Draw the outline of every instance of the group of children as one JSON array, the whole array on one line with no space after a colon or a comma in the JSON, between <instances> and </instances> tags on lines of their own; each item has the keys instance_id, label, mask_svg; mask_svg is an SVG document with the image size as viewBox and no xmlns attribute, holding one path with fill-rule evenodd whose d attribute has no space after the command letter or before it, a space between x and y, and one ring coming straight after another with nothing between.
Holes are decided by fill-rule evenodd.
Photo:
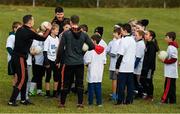
<instances>
[{"instance_id":1,"label":"group of children","mask_svg":"<svg viewBox=\"0 0 180 114\"><path fill-rule=\"evenodd\" d=\"M96 96L96 105L102 107L102 90L101 86L104 73L104 66L107 60L107 56L110 56L109 75L112 82L112 90L111 99L116 102L116 105L128 104L132 104L134 98L141 98L153 101L153 93L154 89L153 82L153 77L156 66L156 55L159 50L155 32L151 30L147 30L146 27L148 25L149 21L145 19L140 21L132 20L125 24L116 24L113 29L113 38L107 46L106 42L103 39L103 27L97 27L94 31L94 35L91 36L91 42L87 37L88 28L85 24L78 26L77 16L72 16L70 20L67 19L63 24L63 29L61 33L59 33L60 27L58 24L53 23L50 34L45 41L40 41L34 40L29 51L28 61L28 77L31 83L27 87L26 99L28 99L28 95L32 96L36 95L44 95L49 98L61 96L61 101L60 106L64 107L67 94L70 88L75 79L75 86L78 96L78 107L82 107L83 97L83 83L84 65L87 66L88 98L88 104L93 106L93 101L94 93ZM165 86L163 95L160 103L176 103L176 78L178 78L177 66L178 58L178 44L175 42L176 36L175 32L168 32L165 36L165 40L168 44L167 52L169 56L164 60L160 60L164 65ZM12 55L15 42L15 38L16 30L23 25L19 22L14 22L12 26L12 31L9 35L6 46L8 53L8 74L12 76L11 55ZM53 95L50 94L50 82L52 73L53 71L53 78L54 82L53 89ZM83 42L88 43L90 49L83 52L82 50ZM45 86L46 94L42 90L42 81L45 74ZM15 82L17 82L17 74L13 74L13 87ZM78 58L78 53L83 53L83 64L80 55ZM37 33L41 35L43 32L40 27ZM37 47L41 48L39 52L34 51ZM32 65L32 79L30 80L31 71L30 68ZM71 40L71 36L76 38ZM68 59L69 55L73 58ZM83 36L80 32L79 31L83 32ZM70 77L75 74L75 77ZM79 39L81 37L85 39ZM69 33L70 30L72 34ZM36 88L37 92L35 93Z\"/></svg>"}]
</instances>

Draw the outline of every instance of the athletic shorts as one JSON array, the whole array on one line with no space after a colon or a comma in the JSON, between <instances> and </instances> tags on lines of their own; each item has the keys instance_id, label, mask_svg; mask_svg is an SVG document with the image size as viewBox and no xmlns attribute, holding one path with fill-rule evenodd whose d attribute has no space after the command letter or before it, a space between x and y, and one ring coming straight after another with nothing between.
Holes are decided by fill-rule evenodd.
<instances>
[{"instance_id":1,"label":"athletic shorts","mask_svg":"<svg viewBox=\"0 0 180 114\"><path fill-rule=\"evenodd\" d=\"M116 71L109 71L110 75L110 79L113 80L117 80L117 76L115 72Z\"/></svg>"}]
</instances>

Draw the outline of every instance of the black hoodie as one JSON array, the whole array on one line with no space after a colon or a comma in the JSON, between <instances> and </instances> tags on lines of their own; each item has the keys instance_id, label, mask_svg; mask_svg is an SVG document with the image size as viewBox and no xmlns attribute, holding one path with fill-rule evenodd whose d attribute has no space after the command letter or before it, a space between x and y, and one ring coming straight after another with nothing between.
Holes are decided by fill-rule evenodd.
<instances>
[{"instance_id":1,"label":"black hoodie","mask_svg":"<svg viewBox=\"0 0 180 114\"><path fill-rule=\"evenodd\" d=\"M153 41L148 41L146 44L145 55L144 56L143 65L142 72L145 73L149 73L147 72L151 69L153 71L155 71L156 65L156 52L160 51L159 50L157 44L152 40Z\"/></svg>"},{"instance_id":2,"label":"black hoodie","mask_svg":"<svg viewBox=\"0 0 180 114\"><path fill-rule=\"evenodd\" d=\"M82 47L85 42L89 47L89 50L91 50L95 48L94 44L93 43L86 33L80 31L76 32L78 31L74 32L71 28L71 30L69 30L63 33L62 38L60 42L57 54L57 58L56 62L58 63L62 63L68 65L79 65L84 64L83 57L84 51L83 53Z\"/></svg>"}]
</instances>

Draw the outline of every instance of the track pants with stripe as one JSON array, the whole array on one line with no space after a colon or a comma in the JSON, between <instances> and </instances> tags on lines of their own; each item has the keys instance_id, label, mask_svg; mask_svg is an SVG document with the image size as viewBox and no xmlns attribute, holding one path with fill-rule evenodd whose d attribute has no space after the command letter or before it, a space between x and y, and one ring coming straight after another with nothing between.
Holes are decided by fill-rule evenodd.
<instances>
[{"instance_id":1,"label":"track pants with stripe","mask_svg":"<svg viewBox=\"0 0 180 114\"><path fill-rule=\"evenodd\" d=\"M164 92L162 97L161 100L162 103L168 103L172 104L176 103L176 78L170 78L166 77L165 79Z\"/></svg>"},{"instance_id":2,"label":"track pants with stripe","mask_svg":"<svg viewBox=\"0 0 180 114\"><path fill-rule=\"evenodd\" d=\"M78 100L78 104L82 104L83 102L83 92L84 88L83 84L84 72L84 66L83 64L81 65L63 65L61 72L61 100L60 100L63 105L65 104L66 98L69 91L69 89L72 84L72 80L74 80L74 75L75 77L75 85L77 89Z\"/></svg>"},{"instance_id":3,"label":"track pants with stripe","mask_svg":"<svg viewBox=\"0 0 180 114\"><path fill-rule=\"evenodd\" d=\"M12 94L10 98L10 102L15 102L17 97L20 91L21 93L21 100L26 100L26 92L27 82L28 78L27 65L25 57L17 56L19 55L15 55L12 57L13 63L13 68L15 72L16 73L18 78L16 83L14 87L13 88Z\"/></svg>"}]
</instances>

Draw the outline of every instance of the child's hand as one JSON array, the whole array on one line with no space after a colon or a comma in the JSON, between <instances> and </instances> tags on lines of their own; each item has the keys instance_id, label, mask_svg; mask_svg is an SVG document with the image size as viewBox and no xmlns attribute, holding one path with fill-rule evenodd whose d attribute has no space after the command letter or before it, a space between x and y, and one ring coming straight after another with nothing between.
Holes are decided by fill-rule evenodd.
<instances>
[{"instance_id":1,"label":"child's hand","mask_svg":"<svg viewBox=\"0 0 180 114\"><path fill-rule=\"evenodd\" d=\"M159 58L158 59L159 61L163 63L164 63L164 60Z\"/></svg>"}]
</instances>

